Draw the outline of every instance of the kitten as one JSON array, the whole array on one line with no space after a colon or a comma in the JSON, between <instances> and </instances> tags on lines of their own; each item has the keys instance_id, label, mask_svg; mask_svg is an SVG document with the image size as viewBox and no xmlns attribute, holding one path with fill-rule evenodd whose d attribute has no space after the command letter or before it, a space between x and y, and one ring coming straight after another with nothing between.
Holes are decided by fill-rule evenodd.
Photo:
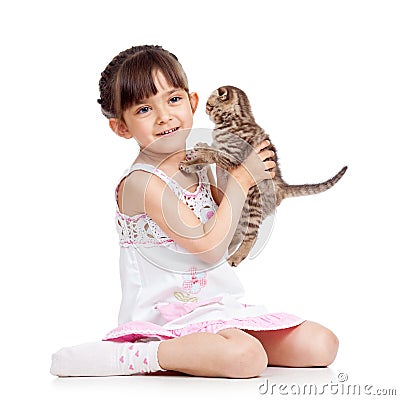
<instances>
[{"instance_id":1,"label":"kitten","mask_svg":"<svg viewBox=\"0 0 400 400\"><path fill-rule=\"evenodd\" d=\"M276 162L275 177L271 180L265 180L250 189L235 233L228 250L229 256L228 261L231 266L238 266L241 261L247 257L257 238L259 227L263 219L274 212L275 208L286 198L320 193L327 190L337 183L344 174L347 168L346 166L332 178L324 182L316 184L288 185L282 178L278 163L276 150L267 133L255 122L247 95L241 90L232 86L223 86L214 91L210 96L207 102L206 111L210 118L215 124L213 135L213 142L211 147L205 143L197 143L192 151L188 153L187 160L180 163L180 168L183 172L192 173L204 167L204 164L216 164L225 169L240 165L246 159L256 146L264 140L270 140L268 148L276 153L271 159ZM239 243L239 247L234 251Z\"/></svg>"}]
</instances>

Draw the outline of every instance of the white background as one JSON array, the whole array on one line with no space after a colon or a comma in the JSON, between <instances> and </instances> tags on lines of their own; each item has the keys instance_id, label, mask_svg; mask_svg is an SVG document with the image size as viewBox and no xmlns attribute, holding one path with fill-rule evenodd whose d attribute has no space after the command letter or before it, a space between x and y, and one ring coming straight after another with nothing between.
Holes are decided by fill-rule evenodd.
<instances>
[{"instance_id":1,"label":"white background","mask_svg":"<svg viewBox=\"0 0 400 400\"><path fill-rule=\"evenodd\" d=\"M203 110L210 91L226 83L243 88L249 96L257 122L266 129L277 148L284 178L290 183L313 183L332 177L344 164L350 166L345 176L334 188L321 195L286 200L279 208L271 238L260 256L237 269L247 291L246 301L265 304L271 311L287 311L326 325L337 334L341 342L338 357L329 372L348 372L351 382L399 388L396 370L399 354L398 291L399 245L398 136L400 132L400 24L400 5L395 1L196 1L81 1L53 2L40 0L13 2L1 8L1 104L2 126L0 154L1 188L0 228L2 232L1 259L1 381L0 392L9 391L7 397L104 398L161 392L166 397L190 397L224 393L231 397L258 396L256 381L213 380L145 378L56 379L49 374L51 354L61 347L97 340L116 325L120 296L117 235L114 226L114 185L137 154L137 145L113 135L97 104L99 74L117 53L138 44L159 44L177 55L189 77L190 89L199 93L200 101L194 127L212 128Z\"/></svg>"}]
</instances>

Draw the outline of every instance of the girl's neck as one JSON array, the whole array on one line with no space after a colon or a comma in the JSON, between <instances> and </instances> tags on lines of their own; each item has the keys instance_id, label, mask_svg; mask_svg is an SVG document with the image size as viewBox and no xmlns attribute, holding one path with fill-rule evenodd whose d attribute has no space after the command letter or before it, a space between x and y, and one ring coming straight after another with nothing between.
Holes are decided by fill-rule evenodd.
<instances>
[{"instance_id":1,"label":"girl's neck","mask_svg":"<svg viewBox=\"0 0 400 400\"><path fill-rule=\"evenodd\" d=\"M141 150L139 154L134 163L140 163L149 164L153 165L162 169L175 170L179 170L179 163L185 159L186 155L186 151L184 150L179 152L171 154L163 154L153 153L142 151Z\"/></svg>"}]
</instances>

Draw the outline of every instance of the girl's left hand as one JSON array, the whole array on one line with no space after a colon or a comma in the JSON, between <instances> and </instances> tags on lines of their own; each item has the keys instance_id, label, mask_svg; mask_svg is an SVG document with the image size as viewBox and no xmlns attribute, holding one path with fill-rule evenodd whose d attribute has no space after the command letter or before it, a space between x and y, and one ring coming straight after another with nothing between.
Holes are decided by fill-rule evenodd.
<instances>
[{"instance_id":1,"label":"girl's left hand","mask_svg":"<svg viewBox=\"0 0 400 400\"><path fill-rule=\"evenodd\" d=\"M229 172L242 186L246 190L266 179L273 179L275 176L274 168L276 167L276 162L267 159L274 156L274 152L265 148L271 143L268 141L262 141L240 166L229 169Z\"/></svg>"},{"instance_id":2,"label":"girl's left hand","mask_svg":"<svg viewBox=\"0 0 400 400\"><path fill-rule=\"evenodd\" d=\"M272 179L275 177L275 173L276 163L273 161L267 159L271 159L275 155L274 151L270 150L269 151L266 147L270 145L270 143L268 140L264 140L255 150L255 151L258 155L264 164L265 168L265 172L266 170L269 174L269 177L266 179Z\"/></svg>"}]
</instances>

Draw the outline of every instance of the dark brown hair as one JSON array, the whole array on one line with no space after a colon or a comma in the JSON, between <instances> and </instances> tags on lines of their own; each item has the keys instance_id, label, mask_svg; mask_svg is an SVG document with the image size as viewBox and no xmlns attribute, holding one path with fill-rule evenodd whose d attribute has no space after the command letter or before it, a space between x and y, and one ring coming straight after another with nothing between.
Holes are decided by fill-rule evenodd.
<instances>
[{"instance_id":1,"label":"dark brown hair","mask_svg":"<svg viewBox=\"0 0 400 400\"><path fill-rule=\"evenodd\" d=\"M108 118L118 118L122 119L123 112L136 103L157 93L157 89L154 80L154 76L155 72L160 71L170 85L176 88L183 89L189 93L187 78L183 69L176 56L159 46L145 45L143 46L136 46L119 53L108 65L102 73L99 83L100 95L98 102L101 106L102 113Z\"/></svg>"}]
</instances>

